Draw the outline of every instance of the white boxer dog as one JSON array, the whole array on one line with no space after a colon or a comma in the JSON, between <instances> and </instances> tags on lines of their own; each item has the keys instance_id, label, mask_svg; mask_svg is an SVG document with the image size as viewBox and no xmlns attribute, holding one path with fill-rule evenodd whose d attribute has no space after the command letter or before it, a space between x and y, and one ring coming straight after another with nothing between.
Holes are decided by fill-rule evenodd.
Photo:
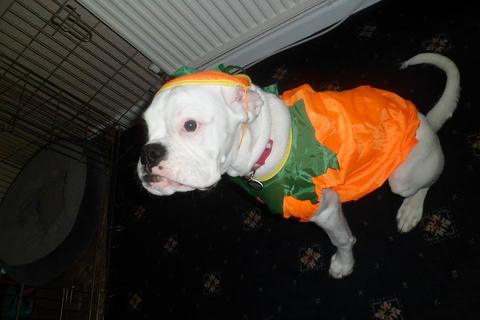
<instances>
[{"instance_id":1,"label":"white boxer dog","mask_svg":"<svg viewBox=\"0 0 480 320\"><path fill-rule=\"evenodd\" d=\"M161 88L144 114L148 130L148 143L144 146L138 165L138 175L145 189L154 195L170 195L178 191L204 190L214 186L224 174L234 177L245 177L256 193L288 162L292 142L303 143L292 129L294 118L306 119L305 114L313 121L310 111L303 105L298 109L300 113L294 114L284 101L274 94L269 93L250 83L248 77L231 75L218 79L203 79L201 73L200 78L195 76L167 83ZM460 89L460 78L458 69L452 61L445 57L434 53L422 53L405 62L402 67L424 63L434 65L446 73L447 79L444 92L434 107L424 116L415 110L415 119L405 121L413 133L409 139L414 141L400 164L387 170L388 174L380 184L387 179L393 192L405 198L397 214L399 232L409 232L422 218L424 200L430 186L437 180L443 168L444 157L436 132L453 113L457 105ZM322 189L315 187L309 189L318 199L303 198L296 196L290 203L283 198L283 210L291 204L301 203L316 209L307 219L324 229L337 250L331 259L329 274L335 278L341 278L353 272L354 260L352 250L355 240L341 210L343 181L336 172L344 166L342 158L342 142L332 151L327 138L325 142L327 154L333 154L328 165L323 170L327 176L336 177L336 184ZM410 103L380 90L369 88L386 101L381 103L393 108L407 107ZM328 127L324 131L328 134L337 130L352 131L344 128L344 122L327 120ZM326 97L328 105L322 107L328 109L343 98L336 98L339 93L329 92ZM393 119L379 120L380 127L395 118L396 108L379 112ZM395 147L376 163L390 161L388 154L398 152ZM321 111L316 112L314 118L323 118ZM355 152L363 152L364 145L357 148ZM298 193L308 190L300 185ZM314 174L314 181L323 180ZM384 136L371 143L389 138ZM296 206L289 215L295 215ZM335 124L341 124L341 128L334 128ZM363 97L362 101L372 99ZM301 159L294 164L303 163ZM359 110L364 107L354 106Z\"/></svg>"}]
</instances>

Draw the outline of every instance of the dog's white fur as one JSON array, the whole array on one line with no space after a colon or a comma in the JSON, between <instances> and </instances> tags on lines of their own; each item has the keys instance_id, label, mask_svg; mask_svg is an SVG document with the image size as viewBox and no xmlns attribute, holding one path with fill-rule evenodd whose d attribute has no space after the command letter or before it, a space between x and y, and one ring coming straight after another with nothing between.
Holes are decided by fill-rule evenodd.
<instances>
[{"instance_id":1,"label":"dog's white fur","mask_svg":"<svg viewBox=\"0 0 480 320\"><path fill-rule=\"evenodd\" d=\"M231 176L243 176L247 175L263 151L269 139L275 140L275 146L265 164L256 171L255 176L261 176L271 171L281 159L287 144L290 127L290 116L287 108L279 98L253 85L248 92L248 113L244 109L244 92L238 87L202 85L198 86L179 86L160 92L154 99L144 115L147 124L149 137L148 143L159 143L166 147L166 157L150 170L156 177L155 182L146 182L144 177L148 174L139 160L138 174L145 188L153 194L168 195L178 191L186 191L211 187L226 173ZM423 203L429 187L437 180L443 168L444 161L443 154L436 132L451 115L456 108L460 90L460 78L458 69L452 61L445 57L434 53L422 53L405 62L402 67L424 63L434 65L446 72L447 78L445 89L440 99L426 116L419 114L421 124L416 133L417 143L404 163L398 167L388 179L392 191L405 198L397 214L399 232L408 232L420 221L423 210ZM340 278L352 273L354 262L352 248L355 240L343 215L338 194L329 188L323 191L321 207L311 220L325 230L337 251L332 257L329 272L335 278ZM194 120L198 127L192 132L185 130L184 125L187 120ZM241 141L244 123L248 124Z\"/></svg>"}]
</instances>

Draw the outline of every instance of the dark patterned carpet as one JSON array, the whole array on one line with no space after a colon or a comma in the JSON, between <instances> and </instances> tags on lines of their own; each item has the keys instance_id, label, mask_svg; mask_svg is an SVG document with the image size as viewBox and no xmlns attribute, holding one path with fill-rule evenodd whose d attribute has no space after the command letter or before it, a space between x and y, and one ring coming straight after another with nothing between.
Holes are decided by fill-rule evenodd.
<instances>
[{"instance_id":1,"label":"dark patterned carpet","mask_svg":"<svg viewBox=\"0 0 480 320\"><path fill-rule=\"evenodd\" d=\"M431 51L443 53L456 62L462 75L462 91L460 104L454 116L438 133L447 157L445 171L427 196L424 218L412 232L400 235L396 230L395 215L402 198L391 194L387 184L358 202L343 205L345 214L358 241L355 247L356 267L353 274L342 280L331 279L328 275L328 262L334 249L324 232L312 224L303 224L274 217L225 179L211 192L181 194L166 198L150 196L140 188L135 175L135 166L144 137L142 128L136 127L123 135L120 154L111 260L109 319L407 319L479 319L480 291L480 240L479 236L480 208L479 178L480 146L480 102L474 93L480 72L479 14L463 1L438 2L431 8L418 6L419 1L384 1L352 17L336 29L316 39L267 59L247 70L256 84L264 86L277 81L281 91L308 82L316 89L342 90L365 84L391 90L413 101L423 113L428 111L442 93L445 79L442 72L430 66L419 66L399 71L399 63L420 52Z\"/></svg>"}]
</instances>

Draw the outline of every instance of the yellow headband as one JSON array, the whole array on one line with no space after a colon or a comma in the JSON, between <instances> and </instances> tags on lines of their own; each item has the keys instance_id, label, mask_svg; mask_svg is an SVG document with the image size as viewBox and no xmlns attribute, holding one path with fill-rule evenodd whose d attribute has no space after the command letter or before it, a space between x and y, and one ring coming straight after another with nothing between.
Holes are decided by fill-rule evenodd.
<instances>
[{"instance_id":1,"label":"yellow headband","mask_svg":"<svg viewBox=\"0 0 480 320\"><path fill-rule=\"evenodd\" d=\"M186 75L173 79L164 84L159 90L157 94L162 91L178 86L187 85L216 85L235 86L239 86L247 90L251 85L251 79L247 75L243 74L239 74L233 75L222 72L210 70L209 71L205 71Z\"/></svg>"}]
</instances>

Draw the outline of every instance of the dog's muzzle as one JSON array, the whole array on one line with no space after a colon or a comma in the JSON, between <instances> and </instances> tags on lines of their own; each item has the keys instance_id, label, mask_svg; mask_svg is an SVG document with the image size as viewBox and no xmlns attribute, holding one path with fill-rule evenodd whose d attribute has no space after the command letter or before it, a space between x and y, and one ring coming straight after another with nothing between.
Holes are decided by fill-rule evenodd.
<instances>
[{"instance_id":1,"label":"dog's muzzle","mask_svg":"<svg viewBox=\"0 0 480 320\"><path fill-rule=\"evenodd\" d=\"M143 148L141 152L140 162L144 167L146 173L151 174L152 172L152 168L158 165L160 161L164 159L166 155L166 148L162 144L156 143L149 143L151 144L146 144Z\"/></svg>"},{"instance_id":2,"label":"dog's muzzle","mask_svg":"<svg viewBox=\"0 0 480 320\"><path fill-rule=\"evenodd\" d=\"M190 191L195 189L195 187L186 185L173 179L168 176L168 173L163 166L163 161L166 161L167 151L166 147L164 145L157 143L149 143L144 146L141 152L137 170L140 180L147 191L156 195L169 195L178 191Z\"/></svg>"}]
</instances>

